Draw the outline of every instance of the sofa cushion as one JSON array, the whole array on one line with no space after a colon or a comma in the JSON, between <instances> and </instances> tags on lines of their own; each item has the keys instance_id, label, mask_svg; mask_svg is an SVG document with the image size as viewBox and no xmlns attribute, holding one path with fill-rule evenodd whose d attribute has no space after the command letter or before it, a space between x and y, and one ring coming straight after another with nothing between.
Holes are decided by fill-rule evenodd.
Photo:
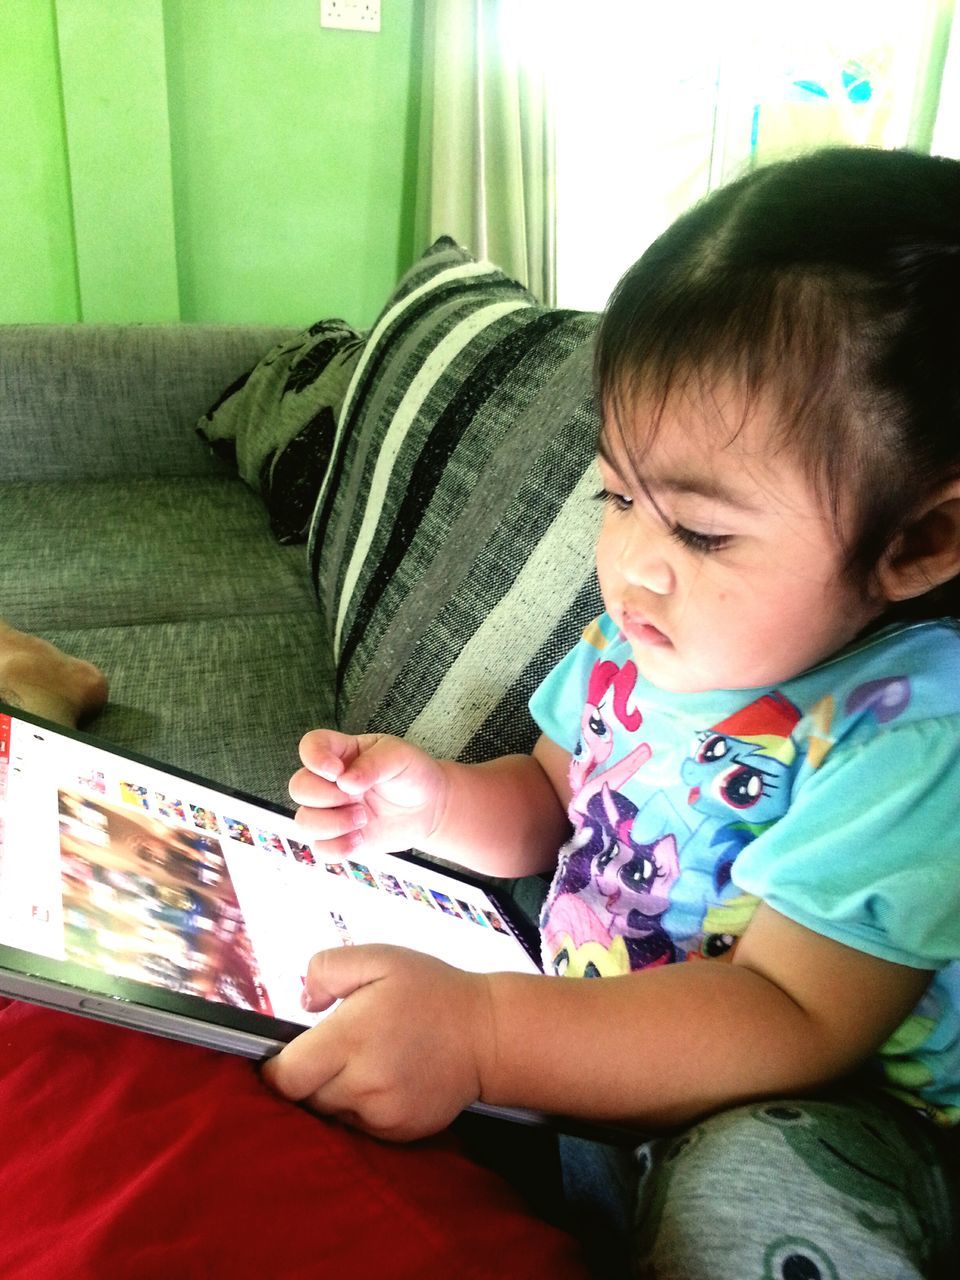
<instances>
[{"instance_id":1,"label":"sofa cushion","mask_svg":"<svg viewBox=\"0 0 960 1280\"><path fill-rule=\"evenodd\" d=\"M46 629L44 635L64 650L96 663L109 675L110 701L89 728L99 739L281 805L292 807L287 785L299 763L297 749L300 738L312 727L332 722L331 665L311 611L198 619L160 624Z\"/></svg>"},{"instance_id":2,"label":"sofa cushion","mask_svg":"<svg viewBox=\"0 0 960 1280\"><path fill-rule=\"evenodd\" d=\"M255 366L230 385L198 423L197 430L219 456L235 462L243 479L264 498L274 533L281 542L303 542L318 489L329 459L336 419L363 344L363 338L342 320L323 320L269 350Z\"/></svg>"},{"instance_id":3,"label":"sofa cushion","mask_svg":"<svg viewBox=\"0 0 960 1280\"><path fill-rule=\"evenodd\" d=\"M0 486L5 526L4 562L0 569L4 616L24 630L41 631L54 627L122 626L206 618L316 611L302 548L278 546L269 533L261 502L233 475L214 477L159 478Z\"/></svg>"},{"instance_id":4,"label":"sofa cushion","mask_svg":"<svg viewBox=\"0 0 960 1280\"><path fill-rule=\"evenodd\" d=\"M350 732L373 728L407 736L433 752L473 760L530 748L537 734L525 708L531 692L601 607L593 569L593 543L601 512L591 497L598 485L593 463L598 423L590 374L595 315L543 307L518 284L444 237L402 279L368 338L342 411L331 461L312 522L309 551L316 589L336 656L338 720Z\"/></svg>"},{"instance_id":5,"label":"sofa cushion","mask_svg":"<svg viewBox=\"0 0 960 1280\"><path fill-rule=\"evenodd\" d=\"M280 546L270 534L261 502L235 475L39 484L0 484L5 524L5 554L0 560L0 597L4 619L102 667L110 680L110 704L89 728L108 741L280 803L290 804L286 785L297 764L297 742L308 729L332 720L332 668L309 581L303 547Z\"/></svg>"}]
</instances>

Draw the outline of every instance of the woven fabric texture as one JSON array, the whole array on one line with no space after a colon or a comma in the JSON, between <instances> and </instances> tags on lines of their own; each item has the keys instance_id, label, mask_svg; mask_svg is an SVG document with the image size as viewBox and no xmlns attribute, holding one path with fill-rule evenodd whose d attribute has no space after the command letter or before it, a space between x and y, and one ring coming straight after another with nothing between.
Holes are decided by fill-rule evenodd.
<instances>
[{"instance_id":1,"label":"woven fabric texture","mask_svg":"<svg viewBox=\"0 0 960 1280\"><path fill-rule=\"evenodd\" d=\"M99 664L110 678L110 702L89 729L99 738L226 785L292 808L286 784L299 764L297 749L302 734L332 718L332 669L317 629L315 607L311 612L199 619L162 624L46 630L43 635L66 651Z\"/></svg>"},{"instance_id":2,"label":"woven fabric texture","mask_svg":"<svg viewBox=\"0 0 960 1280\"><path fill-rule=\"evenodd\" d=\"M5 553L0 562L0 615L16 627L43 635L68 652L98 664L111 681L110 703L90 728L98 737L280 803L290 804L286 783L297 766L297 744L307 729L332 721L332 665L319 623L302 547L282 547L271 536L261 502L236 476L93 481L64 484L0 484L0 507L4 515Z\"/></svg>"},{"instance_id":3,"label":"woven fabric texture","mask_svg":"<svg viewBox=\"0 0 960 1280\"><path fill-rule=\"evenodd\" d=\"M337 417L363 344L363 338L342 320L325 320L271 349L255 366L230 385L199 422L196 429L218 456L235 463L243 480L261 495L268 509L272 531L281 543L303 542L321 481L329 461Z\"/></svg>"},{"instance_id":4,"label":"woven fabric texture","mask_svg":"<svg viewBox=\"0 0 960 1280\"><path fill-rule=\"evenodd\" d=\"M207 477L89 481L72 484L0 485L5 534L1 616L22 629L40 631L50 627L119 626L236 615L241 617L276 612L310 611L316 620L316 608L304 567L303 549L280 547L270 536L261 502L234 477Z\"/></svg>"},{"instance_id":5,"label":"woven fabric texture","mask_svg":"<svg viewBox=\"0 0 960 1280\"><path fill-rule=\"evenodd\" d=\"M341 414L333 455L314 514L309 545L311 568L336 659L338 721L351 732L373 728L407 736L433 752L471 760L531 748L537 732L525 709L530 693L600 607L593 567L593 543L600 513L591 496L599 485L593 465L598 423L590 376L595 315L542 307L521 286L444 237L403 278L368 338Z\"/></svg>"},{"instance_id":6,"label":"woven fabric texture","mask_svg":"<svg viewBox=\"0 0 960 1280\"><path fill-rule=\"evenodd\" d=\"M192 431L196 421L217 395L272 347L295 331L276 327L186 325L0 325L0 438L3 448L2 482L76 481L87 478L173 476L222 473L224 469Z\"/></svg>"}]
</instances>

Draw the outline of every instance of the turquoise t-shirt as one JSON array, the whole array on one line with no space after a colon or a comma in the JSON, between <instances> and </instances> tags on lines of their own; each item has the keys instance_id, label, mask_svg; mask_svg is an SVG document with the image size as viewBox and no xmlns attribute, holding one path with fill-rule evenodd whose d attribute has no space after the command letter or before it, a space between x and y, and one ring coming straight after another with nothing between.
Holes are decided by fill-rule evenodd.
<instances>
[{"instance_id":1,"label":"turquoise t-shirt","mask_svg":"<svg viewBox=\"0 0 960 1280\"><path fill-rule=\"evenodd\" d=\"M888 628L778 687L690 694L664 693L638 675L627 641L604 614L535 692L529 707L542 732L570 753L572 839L564 846L540 922L546 971L581 976L606 976L658 964L715 957L730 949L744 931L759 899L811 930L883 959L937 972L919 1005L877 1056L886 1086L946 1124L960 1118L960 625L943 621Z\"/></svg>"}]
</instances>

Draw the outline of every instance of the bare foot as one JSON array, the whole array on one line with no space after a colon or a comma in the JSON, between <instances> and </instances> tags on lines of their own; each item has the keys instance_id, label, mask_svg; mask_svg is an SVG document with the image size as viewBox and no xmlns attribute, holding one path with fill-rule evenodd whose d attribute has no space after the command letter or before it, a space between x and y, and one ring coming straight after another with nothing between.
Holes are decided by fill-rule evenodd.
<instances>
[{"instance_id":1,"label":"bare foot","mask_svg":"<svg viewBox=\"0 0 960 1280\"><path fill-rule=\"evenodd\" d=\"M34 714L68 726L73 726L100 711L107 701L108 687L103 673L90 663L68 656L51 644L0 622L0 699Z\"/></svg>"}]
</instances>

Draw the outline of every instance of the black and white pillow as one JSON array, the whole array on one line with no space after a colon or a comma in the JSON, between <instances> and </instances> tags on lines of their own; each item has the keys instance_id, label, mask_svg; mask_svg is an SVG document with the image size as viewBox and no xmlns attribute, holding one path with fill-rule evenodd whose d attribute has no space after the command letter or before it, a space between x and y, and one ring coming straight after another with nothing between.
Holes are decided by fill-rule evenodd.
<instances>
[{"instance_id":1,"label":"black and white pillow","mask_svg":"<svg viewBox=\"0 0 960 1280\"><path fill-rule=\"evenodd\" d=\"M310 530L309 551L316 589L329 631L338 675L338 721L349 731L377 730L405 735L435 753L472 761L531 747L537 734L525 706L533 689L601 609L592 560L600 505L590 500L598 485L593 465L598 424L590 371L596 315L543 307L518 284L444 237L402 279L367 339L341 413L336 440Z\"/></svg>"}]
</instances>

